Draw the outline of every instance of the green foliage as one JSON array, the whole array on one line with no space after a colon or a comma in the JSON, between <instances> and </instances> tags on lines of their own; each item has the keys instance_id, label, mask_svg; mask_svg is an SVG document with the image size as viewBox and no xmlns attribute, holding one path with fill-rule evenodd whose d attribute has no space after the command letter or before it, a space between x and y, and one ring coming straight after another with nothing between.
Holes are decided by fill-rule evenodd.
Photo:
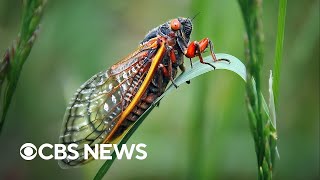
<instances>
[{"instance_id":1,"label":"green foliage","mask_svg":"<svg viewBox=\"0 0 320 180\"><path fill-rule=\"evenodd\" d=\"M237 74L245 81L246 73L246 69L244 65L240 60L235 57L228 54L216 54L217 59L226 59L230 60L230 64L226 62L222 61L218 62L213 62L212 57L210 56L204 58L204 61L208 62L212 64L216 67L216 70L220 70L222 69L231 71ZM176 85L180 86L187 81L199 76L210 71L215 70L210 66L202 64L198 61L193 63L193 67L187 70L183 73L178 76L174 81ZM160 101L163 98L170 92L176 88L171 84L167 89L165 93L160 96L140 117L125 134L123 138L118 145L120 149L124 143L125 144L132 135L148 115L151 111ZM104 163L97 173L94 179L99 180L103 178L103 177L108 171L114 161L116 157L114 150L112 156L112 160L108 161Z\"/></svg>"},{"instance_id":2,"label":"green foliage","mask_svg":"<svg viewBox=\"0 0 320 180\"><path fill-rule=\"evenodd\" d=\"M248 51L247 58L249 60L247 77L248 81L246 91L247 89L247 106L251 131L254 139L258 165L258 175L259 179L272 179L275 161L275 157L278 156L277 145L276 116L276 105L278 97L280 69L283 43L286 6L286 0L280 0L279 3L278 31L277 38L275 63L274 67L275 71L275 76L273 81L272 72L270 73L269 84L269 108L267 105L263 97L261 89L261 70L263 63L264 52L263 45L264 37L262 23L262 0L238 0L242 11L248 38L247 47Z\"/></svg>"},{"instance_id":3,"label":"green foliage","mask_svg":"<svg viewBox=\"0 0 320 180\"><path fill-rule=\"evenodd\" d=\"M268 139L268 135L265 135L266 125L267 120L263 117L264 111L262 105L262 101L263 97L261 91L261 67L263 63L263 30L261 17L262 13L262 1L258 0L239 0L239 2L242 12L247 33L248 40L246 44L247 45L248 53L246 58L248 61L248 69L247 78L248 82L246 86L247 94L247 105L250 123L251 131L253 135L258 164L259 179L268 179L272 177L272 164L267 164L269 157L265 157L269 154L266 150L267 146L269 146Z\"/></svg>"},{"instance_id":4,"label":"green foliage","mask_svg":"<svg viewBox=\"0 0 320 180\"><path fill-rule=\"evenodd\" d=\"M275 102L276 107L277 107L278 101L279 92L280 72L282 59L283 49L284 34L285 26L286 8L287 0L279 0L279 5L278 22L278 26L276 44L275 54L274 69L274 80L273 87Z\"/></svg>"},{"instance_id":5,"label":"green foliage","mask_svg":"<svg viewBox=\"0 0 320 180\"><path fill-rule=\"evenodd\" d=\"M201 88L196 88L194 94L190 97L192 100L192 107L188 113L190 117L187 122L188 124L188 162L188 174L187 174L190 179L202 179L206 176L205 174L204 167L206 162L205 151L206 148L205 143L207 132L205 127L207 124L205 116L206 116L205 103L207 99L210 95L208 90L211 85L207 82L210 81L206 76L197 82L196 81L195 85ZM209 0L192 0L191 7L191 12L200 13L200 14L196 16L195 20L193 23L197 30L194 31L192 37L195 40L200 41L204 36L211 36L210 32L213 28L213 24L207 18L208 14L201 14L204 12L208 11L212 8L211 4ZM197 142L197 146L195 146L195 142Z\"/></svg>"},{"instance_id":6,"label":"green foliage","mask_svg":"<svg viewBox=\"0 0 320 180\"><path fill-rule=\"evenodd\" d=\"M2 102L0 102L1 106L1 112L0 129L0 133L1 133L5 120L12 98L18 82L23 65L28 57L34 43L39 25L40 20L42 15L44 6L46 1L44 0L24 0L23 5L24 9L23 10L22 22L20 30L19 36L16 47L9 48L6 52L3 58L0 62L0 92ZM4 89L4 93L1 95L1 89Z\"/></svg>"}]
</instances>

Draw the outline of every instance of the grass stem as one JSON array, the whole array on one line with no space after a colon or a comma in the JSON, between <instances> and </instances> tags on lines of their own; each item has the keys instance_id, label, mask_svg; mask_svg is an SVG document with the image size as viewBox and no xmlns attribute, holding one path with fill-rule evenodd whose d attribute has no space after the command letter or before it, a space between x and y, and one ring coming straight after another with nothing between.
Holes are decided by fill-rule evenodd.
<instances>
[{"instance_id":1,"label":"grass stem","mask_svg":"<svg viewBox=\"0 0 320 180\"><path fill-rule=\"evenodd\" d=\"M42 16L44 6L46 1L44 0L23 0L23 9L22 22L19 35L19 38L17 42L17 46L13 48L7 50L3 58L0 62L0 85L1 105L0 134L3 128L8 110L14 93L20 76L23 65L29 55L35 40L39 26L40 20ZM5 91L2 94L2 89Z\"/></svg>"}]
</instances>

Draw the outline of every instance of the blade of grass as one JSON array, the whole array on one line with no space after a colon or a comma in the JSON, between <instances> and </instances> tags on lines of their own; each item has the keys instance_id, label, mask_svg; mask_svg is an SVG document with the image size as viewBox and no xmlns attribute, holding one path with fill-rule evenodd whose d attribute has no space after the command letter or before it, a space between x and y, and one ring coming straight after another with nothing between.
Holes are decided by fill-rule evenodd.
<instances>
[{"instance_id":1,"label":"blade of grass","mask_svg":"<svg viewBox=\"0 0 320 180\"><path fill-rule=\"evenodd\" d=\"M226 59L230 60L231 64L224 62L217 62L213 63L212 57L210 56L204 58L204 61L208 62L212 64L216 67L216 71L222 69L231 71L237 74L245 81L246 79L246 69L244 65L240 60L233 56L228 54L216 54L218 59ZM188 69L183 73L178 76L174 81L179 86L187 81L199 76L210 71L215 70L210 66L202 64L198 61L193 64L193 68ZM171 84L167 89L165 93L160 96L139 118L132 126L133 127L128 129L117 147L121 148L123 144L125 144L132 135L159 101L164 97L170 92L176 88ZM106 174L113 163L116 157L114 150L112 156L112 160L105 162L101 167L94 178L96 180L100 180Z\"/></svg>"},{"instance_id":2,"label":"blade of grass","mask_svg":"<svg viewBox=\"0 0 320 180\"><path fill-rule=\"evenodd\" d=\"M282 60L283 48L284 36L285 26L286 8L287 0L279 0L279 4L278 21L278 26L276 42L275 56L274 67L273 66L274 72L274 76L273 87L274 97L276 109L277 110L278 108L279 86L280 76L281 64Z\"/></svg>"},{"instance_id":3,"label":"blade of grass","mask_svg":"<svg viewBox=\"0 0 320 180\"><path fill-rule=\"evenodd\" d=\"M276 122L276 109L274 93L273 89L274 79L273 75L271 70L270 69L269 85L269 109L268 114L269 112L269 117L268 117L270 125L270 148L272 152L271 153L271 163L273 164L273 168L274 166L276 157L280 158L280 157L277 146L277 141ZM268 110L264 110L266 111Z\"/></svg>"},{"instance_id":4,"label":"blade of grass","mask_svg":"<svg viewBox=\"0 0 320 180\"><path fill-rule=\"evenodd\" d=\"M247 96L246 101L250 126L254 141L258 167L258 179L272 179L272 164L268 163L270 158L269 153L269 147L268 134L269 130L267 127L267 120L264 116L265 112L263 108L263 96L261 92L261 69L263 64L264 50L263 48L264 36L262 24L262 0L238 0L243 16L244 22L246 29L246 33L248 40L246 45L248 50L247 58L248 60L248 71L247 76L248 82L246 85L246 92Z\"/></svg>"},{"instance_id":5,"label":"blade of grass","mask_svg":"<svg viewBox=\"0 0 320 180\"><path fill-rule=\"evenodd\" d=\"M191 179L202 179L205 174L203 166L205 163L205 139L204 137L206 132L202 130L206 128L205 127L205 102L207 97L209 84L207 82L208 78L209 77L205 76L194 83L193 94L190 98L192 98L192 105L188 111L188 122L187 126L188 130L187 136L188 142L188 151L187 176ZM207 32L211 32L211 27L212 23L207 23L206 18L207 16L203 14L199 14L193 22L194 27L198 27L196 31L193 31L192 36L195 40L201 39L201 35ZM208 11L209 7L209 0L192 0L190 8L191 8L191 12L198 13ZM194 142L198 142L197 143L196 147ZM196 88L200 86L202 88ZM211 37L212 35L207 34Z\"/></svg>"},{"instance_id":6,"label":"blade of grass","mask_svg":"<svg viewBox=\"0 0 320 180\"><path fill-rule=\"evenodd\" d=\"M274 167L275 157L278 156L277 145L276 116L275 111L276 109L274 99L275 101L275 96L278 97L279 81L280 68L283 43L284 29L285 11L286 1L279 0L279 22L277 41L275 64L277 82L274 82L271 73L269 81L270 102L268 108L261 91L261 70L263 62L263 39L262 16L262 0L238 0L239 4L241 8L247 33L248 40L247 47L248 51L247 58L249 62L247 77L248 81L246 88L247 94L247 106L251 131L254 139L258 168L258 179L272 179ZM273 89L278 90L275 93ZM275 83L276 87L272 87Z\"/></svg>"},{"instance_id":7,"label":"blade of grass","mask_svg":"<svg viewBox=\"0 0 320 180\"><path fill-rule=\"evenodd\" d=\"M1 103L1 109L0 132L1 133L10 104L19 79L22 68L26 60L29 55L36 37L37 32L42 15L44 6L46 1L44 0L24 0L23 3L24 8L23 9L22 22L19 35L20 36L16 48L12 54L6 55L4 57L0 64L1 66L1 81L0 79L1 85L0 89L4 88L4 92L2 98L3 99ZM4 82L5 78L7 80L5 84ZM1 86L4 85L4 87Z\"/></svg>"}]
</instances>

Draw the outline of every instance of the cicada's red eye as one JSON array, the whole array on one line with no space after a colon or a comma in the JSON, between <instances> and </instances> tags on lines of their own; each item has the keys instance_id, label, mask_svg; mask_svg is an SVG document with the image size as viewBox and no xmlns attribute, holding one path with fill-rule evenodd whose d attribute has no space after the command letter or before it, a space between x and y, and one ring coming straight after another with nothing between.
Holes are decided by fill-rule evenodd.
<instances>
[{"instance_id":1,"label":"cicada's red eye","mask_svg":"<svg viewBox=\"0 0 320 180\"><path fill-rule=\"evenodd\" d=\"M170 25L172 30L176 31L180 29L181 28L181 24L178 19L175 19L171 20L171 21Z\"/></svg>"}]
</instances>

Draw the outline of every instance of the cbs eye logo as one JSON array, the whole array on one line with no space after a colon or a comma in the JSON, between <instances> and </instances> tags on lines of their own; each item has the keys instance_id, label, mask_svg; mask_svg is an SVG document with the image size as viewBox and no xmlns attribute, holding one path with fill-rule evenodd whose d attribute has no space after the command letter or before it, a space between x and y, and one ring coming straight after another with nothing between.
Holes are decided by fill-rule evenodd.
<instances>
[{"instance_id":1,"label":"cbs eye logo","mask_svg":"<svg viewBox=\"0 0 320 180\"><path fill-rule=\"evenodd\" d=\"M37 154L37 149L35 145L31 143L26 143L22 145L20 149L20 154L23 159L27 160L31 160L35 158Z\"/></svg>"}]
</instances>

